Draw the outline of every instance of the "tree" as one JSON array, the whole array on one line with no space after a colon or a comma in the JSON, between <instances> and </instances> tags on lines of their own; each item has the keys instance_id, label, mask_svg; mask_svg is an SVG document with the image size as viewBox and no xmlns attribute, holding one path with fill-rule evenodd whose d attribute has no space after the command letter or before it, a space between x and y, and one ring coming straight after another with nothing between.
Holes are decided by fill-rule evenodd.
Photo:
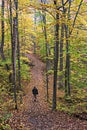
<instances>
[{"instance_id":1,"label":"tree","mask_svg":"<svg viewBox=\"0 0 87 130\"><path fill-rule=\"evenodd\" d=\"M69 36L70 30L68 25L65 25L65 30L66 44L66 57L65 70L65 94L70 96L71 92L70 94L70 56L69 43L70 45ZM68 22L70 19L70 13L71 1L69 1L68 13L68 17L67 15L68 18ZM68 88L67 89L67 87L68 87Z\"/></svg>"},{"instance_id":2,"label":"tree","mask_svg":"<svg viewBox=\"0 0 87 130\"><path fill-rule=\"evenodd\" d=\"M69 50L70 46L69 48L70 41L69 40L73 30L70 31L69 25L67 25L69 24L65 25L65 33L66 37L65 35L66 39L66 59L65 72L65 94L70 96L71 94L70 80L70 48ZM78 8L78 9L75 16L73 21L72 28L74 28L77 17L80 10L80 8L82 4L83 0L81 0L79 5ZM68 14L68 21L70 20L70 16L71 10L70 12L71 5L71 1L69 1Z\"/></svg>"},{"instance_id":3,"label":"tree","mask_svg":"<svg viewBox=\"0 0 87 130\"><path fill-rule=\"evenodd\" d=\"M53 102L52 109L55 110L56 108L56 98L57 84L57 80L58 66L59 52L59 14L56 10L56 15L55 20L56 24L55 22L55 37L54 50L54 79L53 83L54 81L53 86ZM57 2L58 1L54 0L54 4L56 8L57 11Z\"/></svg>"},{"instance_id":4,"label":"tree","mask_svg":"<svg viewBox=\"0 0 87 130\"><path fill-rule=\"evenodd\" d=\"M13 59L12 65L13 69L13 87L14 97L15 105L15 109L18 109L17 102L17 92L16 79L16 55L17 41L17 35L16 31L17 27L17 20L14 16L13 23L13 42L12 46L13 50L13 55L12 59Z\"/></svg>"},{"instance_id":5,"label":"tree","mask_svg":"<svg viewBox=\"0 0 87 130\"><path fill-rule=\"evenodd\" d=\"M3 61L7 61L6 60L4 53L4 32L5 28L4 19L4 14L5 10L4 12L5 4L4 0L2 0L1 14L1 30L2 36L1 40L0 51L1 57ZM9 66L6 64L5 63L6 69L7 70L9 70Z\"/></svg>"},{"instance_id":6,"label":"tree","mask_svg":"<svg viewBox=\"0 0 87 130\"><path fill-rule=\"evenodd\" d=\"M14 0L15 7L16 11L16 20L17 22L16 29L17 43L17 52L18 66L18 89L21 90L21 80L20 67L20 48L19 37L18 24L18 0Z\"/></svg>"},{"instance_id":7,"label":"tree","mask_svg":"<svg viewBox=\"0 0 87 130\"><path fill-rule=\"evenodd\" d=\"M64 67L63 62L64 58L63 57L63 48L64 44L63 46L64 42L64 29L65 23L64 22L65 16L65 12L66 10L63 5L64 4L64 0L61 1L63 7L62 8L63 19L62 17L61 21L62 19L61 23L62 21L61 26L61 31L60 44L60 56L59 54L60 58L59 71L59 88L63 88L63 77L64 79L63 72L63 65Z\"/></svg>"},{"instance_id":8,"label":"tree","mask_svg":"<svg viewBox=\"0 0 87 130\"><path fill-rule=\"evenodd\" d=\"M47 36L46 23L46 14L45 9L42 8L42 17L44 25L43 24L43 29L45 40L46 54L46 86L47 92L46 97L47 95L47 102L49 98L48 87L49 83L47 82L49 82L48 71L49 61L48 57L49 53L48 55L49 49L48 48L49 44L48 46L48 42L47 38L48 40ZM41 0L42 3L46 4L46 0L45 1Z\"/></svg>"}]
</instances>

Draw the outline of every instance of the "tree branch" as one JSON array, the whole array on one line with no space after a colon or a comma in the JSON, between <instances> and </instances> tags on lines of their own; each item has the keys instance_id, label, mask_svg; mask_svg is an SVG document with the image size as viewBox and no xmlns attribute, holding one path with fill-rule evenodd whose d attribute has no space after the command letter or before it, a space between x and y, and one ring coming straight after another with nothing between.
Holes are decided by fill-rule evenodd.
<instances>
[{"instance_id":1,"label":"tree branch","mask_svg":"<svg viewBox=\"0 0 87 130\"><path fill-rule=\"evenodd\" d=\"M69 1L70 0L68 0L64 3L62 3L62 6L58 7L57 8L58 11L59 9L64 7Z\"/></svg>"},{"instance_id":2,"label":"tree branch","mask_svg":"<svg viewBox=\"0 0 87 130\"><path fill-rule=\"evenodd\" d=\"M70 35L71 35L76 22L77 17L79 13L81 5L82 5L83 0L81 0L79 5L78 8L78 9L75 16L72 26L72 30L70 31Z\"/></svg>"}]
</instances>

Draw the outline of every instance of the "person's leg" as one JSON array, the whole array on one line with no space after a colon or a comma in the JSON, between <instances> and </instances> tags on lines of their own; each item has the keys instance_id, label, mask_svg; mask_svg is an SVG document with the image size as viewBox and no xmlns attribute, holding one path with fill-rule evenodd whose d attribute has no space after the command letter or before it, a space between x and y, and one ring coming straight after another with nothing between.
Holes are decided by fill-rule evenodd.
<instances>
[{"instance_id":1,"label":"person's leg","mask_svg":"<svg viewBox=\"0 0 87 130\"><path fill-rule=\"evenodd\" d=\"M34 101L36 101L36 94L34 94Z\"/></svg>"}]
</instances>

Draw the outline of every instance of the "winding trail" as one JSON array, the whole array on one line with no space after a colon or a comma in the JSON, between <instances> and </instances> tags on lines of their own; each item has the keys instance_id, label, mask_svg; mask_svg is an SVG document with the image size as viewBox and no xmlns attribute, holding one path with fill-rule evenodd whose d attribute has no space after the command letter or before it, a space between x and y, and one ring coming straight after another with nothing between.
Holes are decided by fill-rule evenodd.
<instances>
[{"instance_id":1,"label":"winding trail","mask_svg":"<svg viewBox=\"0 0 87 130\"><path fill-rule=\"evenodd\" d=\"M27 54L27 57L32 61L34 65L31 69L31 77L32 77L30 82L25 89L26 94L23 99L23 105L21 110L17 112L14 112L14 114L13 118L10 122L12 129L13 130L87 130L87 121L82 121L74 117L70 117L70 116L62 112L56 111L53 112L49 106L49 105L46 101L46 97L45 93L46 90L44 82L44 70L45 66L44 63L39 60L38 57L33 54ZM38 99L37 97L37 102L34 102L33 99L32 90L33 86L36 86L38 88L39 92Z\"/></svg>"}]
</instances>

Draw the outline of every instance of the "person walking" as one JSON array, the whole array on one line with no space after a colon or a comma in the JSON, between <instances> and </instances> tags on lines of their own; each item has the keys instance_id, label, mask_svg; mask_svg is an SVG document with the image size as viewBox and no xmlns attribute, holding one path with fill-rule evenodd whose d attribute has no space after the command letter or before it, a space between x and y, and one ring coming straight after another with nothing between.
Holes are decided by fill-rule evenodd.
<instances>
[{"instance_id":1,"label":"person walking","mask_svg":"<svg viewBox=\"0 0 87 130\"><path fill-rule=\"evenodd\" d=\"M32 93L34 96L34 101L36 101L38 93L38 89L34 86L33 90L32 88Z\"/></svg>"}]
</instances>

